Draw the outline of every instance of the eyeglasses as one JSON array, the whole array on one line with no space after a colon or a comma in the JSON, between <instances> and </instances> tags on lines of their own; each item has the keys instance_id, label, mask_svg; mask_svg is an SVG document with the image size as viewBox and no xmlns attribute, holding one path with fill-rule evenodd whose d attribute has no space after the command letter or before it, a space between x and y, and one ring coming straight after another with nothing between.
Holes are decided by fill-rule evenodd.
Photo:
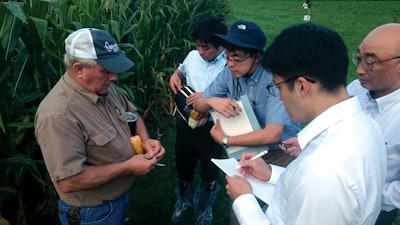
<instances>
[{"instance_id":1,"label":"eyeglasses","mask_svg":"<svg viewBox=\"0 0 400 225\"><path fill-rule=\"evenodd\" d=\"M232 58L230 58L225 52L222 56L227 60L225 61L230 61L235 63L239 63L244 61L250 57L251 56L250 54L242 58L236 58L238 57Z\"/></svg>"},{"instance_id":2,"label":"eyeglasses","mask_svg":"<svg viewBox=\"0 0 400 225\"><path fill-rule=\"evenodd\" d=\"M280 95L280 91L278 87L279 83L280 84L294 80L295 80L300 77L303 77L308 81L312 83L315 83L316 81L306 77L302 76L296 76L291 78L290 78L286 80L276 83L273 82L266 86L267 91L272 95L272 96L277 97Z\"/></svg>"},{"instance_id":3,"label":"eyeglasses","mask_svg":"<svg viewBox=\"0 0 400 225\"><path fill-rule=\"evenodd\" d=\"M395 59L399 59L400 57L400 56L398 56L391 58L383 60L371 61L369 61L368 62L367 57L359 57L356 53L352 53L352 59L353 63L357 66L361 63L362 66L367 70L371 70L373 69L373 65L377 63L380 63L388 61Z\"/></svg>"}]
</instances>

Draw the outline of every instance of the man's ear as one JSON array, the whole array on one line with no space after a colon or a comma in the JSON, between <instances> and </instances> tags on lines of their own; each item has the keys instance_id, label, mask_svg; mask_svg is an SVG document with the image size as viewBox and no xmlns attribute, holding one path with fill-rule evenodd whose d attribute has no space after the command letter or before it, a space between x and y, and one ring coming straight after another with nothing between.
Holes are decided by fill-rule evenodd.
<instances>
[{"instance_id":1,"label":"man's ear","mask_svg":"<svg viewBox=\"0 0 400 225\"><path fill-rule=\"evenodd\" d=\"M299 76L295 82L296 88L298 88L301 97L308 95L309 94L311 89L311 85L312 83L306 80L304 77L300 76L300 78Z\"/></svg>"},{"instance_id":2,"label":"man's ear","mask_svg":"<svg viewBox=\"0 0 400 225\"><path fill-rule=\"evenodd\" d=\"M82 78L83 74L83 67L79 62L75 62L74 64L73 62L72 68L73 72L80 78Z\"/></svg>"}]
</instances>

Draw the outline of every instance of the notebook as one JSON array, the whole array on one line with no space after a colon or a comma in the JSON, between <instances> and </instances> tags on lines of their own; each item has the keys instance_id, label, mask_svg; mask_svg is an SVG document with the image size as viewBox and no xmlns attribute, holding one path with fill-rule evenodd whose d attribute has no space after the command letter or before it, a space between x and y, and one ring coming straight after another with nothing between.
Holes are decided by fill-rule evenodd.
<instances>
[{"instance_id":1,"label":"notebook","mask_svg":"<svg viewBox=\"0 0 400 225\"><path fill-rule=\"evenodd\" d=\"M270 203L275 187L276 186L270 183L259 180L251 176L250 176L246 178L249 182L250 183L253 190L253 194L258 198L267 204L271 204ZM210 160L226 174L229 176L236 176L234 175L242 176L240 172L237 168L238 164L237 160L233 158L223 159L215 159L213 158Z\"/></svg>"},{"instance_id":2,"label":"notebook","mask_svg":"<svg viewBox=\"0 0 400 225\"><path fill-rule=\"evenodd\" d=\"M231 117L227 118L215 110L211 110L211 115L215 124L216 119L220 119L220 124L226 135L230 136L234 136L243 134L251 132L260 129L260 126L247 96L248 95L242 95L236 103L241 107L242 111L239 116ZM264 150L268 150L268 146L266 145L264 146L253 146L249 147L243 146L230 146L227 148L225 150L229 158L241 159L240 158L243 152L260 152Z\"/></svg>"}]
</instances>

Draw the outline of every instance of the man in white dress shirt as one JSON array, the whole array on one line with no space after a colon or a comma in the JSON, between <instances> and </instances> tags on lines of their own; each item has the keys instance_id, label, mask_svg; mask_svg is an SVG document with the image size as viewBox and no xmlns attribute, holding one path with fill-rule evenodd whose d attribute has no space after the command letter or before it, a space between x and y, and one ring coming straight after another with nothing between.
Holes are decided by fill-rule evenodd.
<instances>
[{"instance_id":1,"label":"man in white dress shirt","mask_svg":"<svg viewBox=\"0 0 400 225\"><path fill-rule=\"evenodd\" d=\"M353 55L353 60L357 67L358 79L349 84L347 88L350 95L357 95L364 111L379 123L385 137L387 160L387 170L386 181L383 189L381 210L376 225L391 225L396 218L400 207L400 118L399 114L400 110L400 24L394 23L381 25L369 33L362 42L358 49L358 53Z\"/></svg>"},{"instance_id":2,"label":"man in white dress shirt","mask_svg":"<svg viewBox=\"0 0 400 225\"><path fill-rule=\"evenodd\" d=\"M345 44L337 33L312 23L306 23L287 28L279 34L264 55L263 66L273 74L274 82L267 86L268 91L282 100L292 120L296 122L310 122L307 126L298 133L298 143L302 150L296 159L285 168L267 164L262 159L248 160L255 155L247 152L240 161L241 171L244 176L251 175L265 182L275 183L276 187L266 213L262 210L252 192L250 184L242 177L226 177L227 181L226 190L233 201L233 210L241 224L277 224L338 225L373 225L380 211L381 195L386 174L386 163L385 144L382 132L379 126L373 119L363 112L357 97L349 97L346 88L346 80L348 64L348 57Z\"/></svg>"}]
</instances>

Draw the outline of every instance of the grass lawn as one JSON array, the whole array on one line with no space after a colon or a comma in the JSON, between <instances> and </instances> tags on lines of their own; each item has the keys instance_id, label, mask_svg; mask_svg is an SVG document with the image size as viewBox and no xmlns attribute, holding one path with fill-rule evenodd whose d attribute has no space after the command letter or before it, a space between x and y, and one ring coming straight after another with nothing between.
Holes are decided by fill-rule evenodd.
<instances>
[{"instance_id":1,"label":"grass lawn","mask_svg":"<svg viewBox=\"0 0 400 225\"><path fill-rule=\"evenodd\" d=\"M130 219L127 224L145 225L158 225L169 224L172 209L176 199L174 192L177 182L175 169L174 148L175 135L174 128L174 119L165 117L165 123L161 131L160 138L167 150L167 154L163 161L167 166L162 168L156 168L146 176L137 178L130 192L131 200L129 214ZM367 33L378 25L391 22L400 22L400 2L396 1L313 1L311 9L311 21L323 25L336 31L341 35L347 46L349 53L356 51L359 44ZM241 19L250 20L258 24L264 31L268 39L267 46L276 35L285 27L298 23L303 23L303 17L308 11L302 8L303 1L286 1L246 0L230 0L233 13L233 17L228 23ZM230 202L226 194L223 175L220 179L221 188L214 209L213 225L229 225L229 214ZM349 81L356 79L355 67L352 63L349 67ZM193 215L189 213L180 224L194 224ZM400 216L394 224L400 225Z\"/></svg>"}]
</instances>

